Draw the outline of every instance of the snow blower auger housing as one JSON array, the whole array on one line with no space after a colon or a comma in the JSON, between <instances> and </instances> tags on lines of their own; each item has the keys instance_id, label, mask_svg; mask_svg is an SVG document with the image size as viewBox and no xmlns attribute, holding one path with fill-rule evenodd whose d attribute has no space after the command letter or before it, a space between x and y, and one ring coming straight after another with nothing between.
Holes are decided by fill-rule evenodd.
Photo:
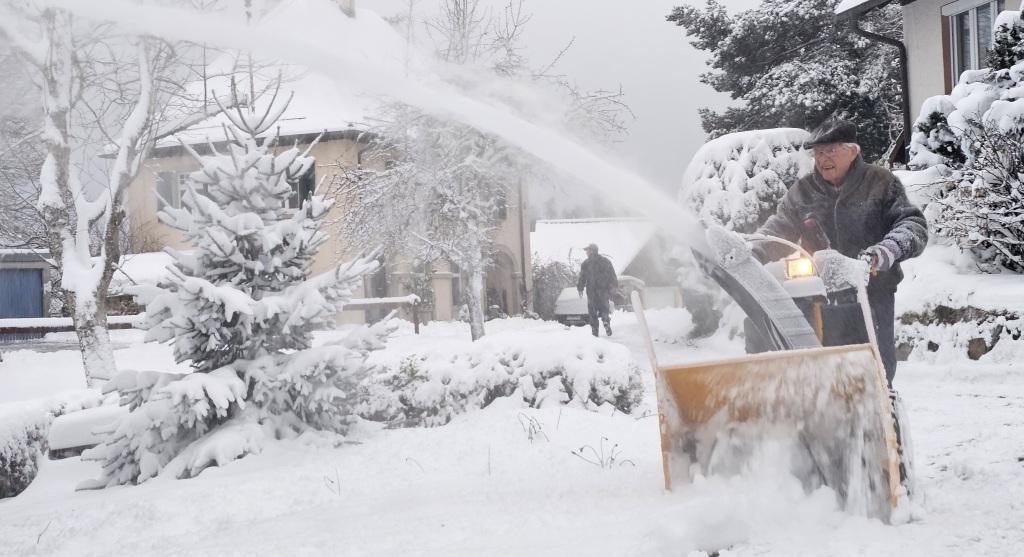
<instances>
[{"instance_id":1,"label":"snow blower auger housing","mask_svg":"<svg viewBox=\"0 0 1024 557\"><path fill-rule=\"evenodd\" d=\"M749 244L742 236L711 225L704 241L692 250L699 264L746 312L747 355L721 360L667 365L658 361L638 296L634 293L633 304L655 374L666 490L700 475L733 474L754 463L753 456L768 443L789 447L786 465L810 490L825 484L833 489L846 512L900 522L909 492L908 465L902 458L884 368L879 355L865 289L867 266L831 250L816 251L812 262L790 260L764 266L751 256ZM789 266L791 279L784 278L783 266Z\"/></svg>"}]
</instances>

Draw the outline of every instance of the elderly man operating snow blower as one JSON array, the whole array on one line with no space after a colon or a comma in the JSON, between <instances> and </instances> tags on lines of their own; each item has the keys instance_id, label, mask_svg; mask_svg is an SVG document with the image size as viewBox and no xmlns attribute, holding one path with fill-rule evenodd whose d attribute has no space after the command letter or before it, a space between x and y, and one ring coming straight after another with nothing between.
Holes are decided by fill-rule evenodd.
<instances>
[{"instance_id":1,"label":"elderly man operating snow blower","mask_svg":"<svg viewBox=\"0 0 1024 557\"><path fill-rule=\"evenodd\" d=\"M927 242L927 225L921 210L909 202L900 180L888 170L865 162L860 155L856 125L847 121L830 119L812 132L803 147L810 150L814 160L814 172L793 184L778 205L776 212L757 232L800 243L810 252L822 249L834 249L848 257L859 258L870 264L872 275L866 289L875 325L879 350L890 386L895 375L896 359L894 332L894 295L903 276L899 263L922 253ZM785 257L792 249L778 243L763 243L753 248L753 255L763 263Z\"/></svg>"}]
</instances>

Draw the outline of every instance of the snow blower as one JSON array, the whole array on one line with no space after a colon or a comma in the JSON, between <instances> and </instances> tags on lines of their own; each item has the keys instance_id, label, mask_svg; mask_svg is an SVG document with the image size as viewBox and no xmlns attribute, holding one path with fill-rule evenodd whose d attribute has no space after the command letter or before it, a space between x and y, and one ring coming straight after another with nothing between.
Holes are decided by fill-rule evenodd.
<instances>
[{"instance_id":1,"label":"snow blower","mask_svg":"<svg viewBox=\"0 0 1024 557\"><path fill-rule=\"evenodd\" d=\"M790 447L786 466L809 490L825 485L833 489L846 512L898 522L903 521L911 484L908 439L899 429L894 407L900 406L897 396L889 391L866 296L867 265L830 250L816 251L813 258L798 246L775 238L743 236L712 225L692 251L700 267L728 293L745 312L746 356L694 363L664 364L658 361L638 296L633 293L633 304L655 374L666 490L700 475L734 474L751 464L756 451L770 441ZM781 241L792 246L799 255L762 266L752 255L748 241Z\"/></svg>"}]
</instances>

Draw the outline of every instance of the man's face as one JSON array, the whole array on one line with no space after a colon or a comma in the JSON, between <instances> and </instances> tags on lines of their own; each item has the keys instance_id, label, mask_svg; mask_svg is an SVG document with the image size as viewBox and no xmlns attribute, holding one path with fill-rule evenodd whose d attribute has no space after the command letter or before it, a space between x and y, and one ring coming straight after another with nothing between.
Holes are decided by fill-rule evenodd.
<instances>
[{"instance_id":1,"label":"man's face","mask_svg":"<svg viewBox=\"0 0 1024 557\"><path fill-rule=\"evenodd\" d=\"M834 185L839 186L845 177L852 162L856 159L857 153L855 148L841 143L817 145L811 149L816 168L822 177Z\"/></svg>"},{"instance_id":2,"label":"man's face","mask_svg":"<svg viewBox=\"0 0 1024 557\"><path fill-rule=\"evenodd\" d=\"M586 253L588 257L588 258L592 258L597 254L597 250L589 249L585 249Z\"/></svg>"}]
</instances>

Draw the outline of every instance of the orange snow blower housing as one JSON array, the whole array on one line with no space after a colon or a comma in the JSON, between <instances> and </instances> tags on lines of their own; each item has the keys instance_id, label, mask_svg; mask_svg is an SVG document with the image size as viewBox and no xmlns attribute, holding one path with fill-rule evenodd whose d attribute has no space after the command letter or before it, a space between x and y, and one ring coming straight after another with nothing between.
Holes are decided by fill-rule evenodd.
<instances>
[{"instance_id":1,"label":"orange snow blower housing","mask_svg":"<svg viewBox=\"0 0 1024 557\"><path fill-rule=\"evenodd\" d=\"M714 225L693 251L699 265L744 309L747 356L684 364L659 363L638 296L634 293L633 303L655 375L666 489L700 476L740 473L760 445L770 440L790 443L789 469L811 490L824 484L834 489L842 506L849 512L899 523L907 518L906 503L911 488L909 442L904 431L899 436L895 408L901 405L889 388L878 350L865 290L867 265L830 250L816 252L812 260L797 258L762 266L751 254L746 238Z\"/></svg>"}]
</instances>

